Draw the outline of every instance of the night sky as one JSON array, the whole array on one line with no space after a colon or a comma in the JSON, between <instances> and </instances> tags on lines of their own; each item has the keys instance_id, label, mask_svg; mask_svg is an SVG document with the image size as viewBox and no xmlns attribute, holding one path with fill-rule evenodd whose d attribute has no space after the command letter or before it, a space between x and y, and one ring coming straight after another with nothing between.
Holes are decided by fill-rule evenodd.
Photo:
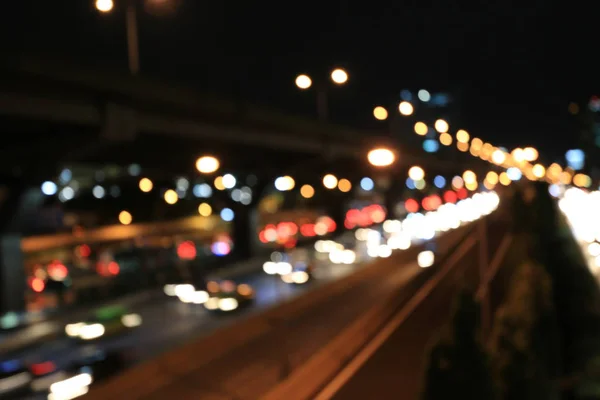
<instances>
[{"instance_id":1,"label":"night sky","mask_svg":"<svg viewBox=\"0 0 600 400\"><path fill-rule=\"evenodd\" d=\"M556 1L523 1L491 0L486 2L408 1L351 2L342 0L290 2L176 0L173 9L150 12L140 5L140 36L142 74L191 86L226 97L239 96L248 101L267 105L288 112L313 116L314 107L310 93L300 93L293 84L294 76L303 72L311 75L326 74L335 66L344 67L350 74L350 85L334 89L331 98L332 117L336 122L360 128L372 128L378 123L372 119L372 106L397 100L402 89L443 91L460 96L461 126L477 136L501 145L537 145L547 154L563 154L577 139L577 129L566 109L570 101L582 101L598 90L600 61L596 55L598 38L595 17L598 10L590 1L588 8L567 9ZM118 10L108 15L97 13L91 0L19 0L5 3L0 18L2 48L6 54L31 54L125 71L127 67L124 13ZM124 1L114 0L118 9Z\"/></svg>"}]
</instances>

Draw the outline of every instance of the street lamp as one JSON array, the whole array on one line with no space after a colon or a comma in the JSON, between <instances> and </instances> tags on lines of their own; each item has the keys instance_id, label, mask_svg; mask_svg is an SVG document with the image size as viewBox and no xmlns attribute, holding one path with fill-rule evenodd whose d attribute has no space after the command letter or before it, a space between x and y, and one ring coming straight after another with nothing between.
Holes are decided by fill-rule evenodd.
<instances>
[{"instance_id":1,"label":"street lamp","mask_svg":"<svg viewBox=\"0 0 600 400\"><path fill-rule=\"evenodd\" d=\"M96 1L95 5L98 11L103 12L109 12L113 9L114 5L113 0L96 0Z\"/></svg>"},{"instance_id":2,"label":"street lamp","mask_svg":"<svg viewBox=\"0 0 600 400\"><path fill-rule=\"evenodd\" d=\"M126 29L127 35L128 57L129 68L132 75L135 75L139 73L140 66L139 55L138 29L137 22L137 13L135 4L133 0L127 0L126 15ZM113 10L114 6L113 0L96 0L96 9L103 13L107 13Z\"/></svg>"},{"instance_id":3,"label":"street lamp","mask_svg":"<svg viewBox=\"0 0 600 400\"><path fill-rule=\"evenodd\" d=\"M376 167L387 167L391 165L395 162L396 157L393 151L387 148L376 148L368 152L367 158L370 164Z\"/></svg>"},{"instance_id":4,"label":"street lamp","mask_svg":"<svg viewBox=\"0 0 600 400\"><path fill-rule=\"evenodd\" d=\"M317 96L317 110L319 118L323 121L328 119L327 91L325 85L321 84L316 84ZM341 85L346 84L349 78L346 71L340 68L337 68L330 72L330 78L333 83L337 85ZM306 73L296 76L295 83L298 88L302 90L307 90L313 86L313 80Z\"/></svg>"}]
</instances>

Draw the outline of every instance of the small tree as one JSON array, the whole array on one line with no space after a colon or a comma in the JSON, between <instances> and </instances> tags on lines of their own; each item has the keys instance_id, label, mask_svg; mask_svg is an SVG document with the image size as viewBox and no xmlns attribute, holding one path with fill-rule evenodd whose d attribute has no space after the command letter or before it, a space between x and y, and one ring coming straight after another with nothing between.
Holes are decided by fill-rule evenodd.
<instances>
[{"instance_id":1,"label":"small tree","mask_svg":"<svg viewBox=\"0 0 600 400\"><path fill-rule=\"evenodd\" d=\"M497 311L491 339L492 370L495 380L499 385L502 400L551 400L557 398L558 392L554 383L557 376L557 363L559 350L557 345L556 324L553 314L551 280L543 268L533 263L527 263L520 266L513 276L507 299L502 307Z\"/></svg>"},{"instance_id":2,"label":"small tree","mask_svg":"<svg viewBox=\"0 0 600 400\"><path fill-rule=\"evenodd\" d=\"M422 395L422 400L432 400L453 398L469 400L495 399L494 389L488 366L488 360L479 340L479 307L470 291L460 291L456 302L451 324L446 335L436 342L429 353L429 360L425 376L424 389Z\"/></svg>"}]
</instances>

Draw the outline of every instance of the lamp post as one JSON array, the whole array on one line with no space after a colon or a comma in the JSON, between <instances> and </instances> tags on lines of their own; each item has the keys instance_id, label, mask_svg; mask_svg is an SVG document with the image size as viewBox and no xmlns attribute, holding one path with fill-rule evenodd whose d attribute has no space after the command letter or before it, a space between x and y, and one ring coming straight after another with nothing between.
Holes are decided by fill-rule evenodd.
<instances>
[{"instance_id":1,"label":"lamp post","mask_svg":"<svg viewBox=\"0 0 600 400\"><path fill-rule=\"evenodd\" d=\"M138 28L137 17L137 9L134 0L127 0L126 9L126 31L127 39L128 61L130 73L133 75L137 75L140 69L139 50ZM95 5L97 10L102 13L108 13L114 10L114 0L96 0Z\"/></svg>"}]
</instances>

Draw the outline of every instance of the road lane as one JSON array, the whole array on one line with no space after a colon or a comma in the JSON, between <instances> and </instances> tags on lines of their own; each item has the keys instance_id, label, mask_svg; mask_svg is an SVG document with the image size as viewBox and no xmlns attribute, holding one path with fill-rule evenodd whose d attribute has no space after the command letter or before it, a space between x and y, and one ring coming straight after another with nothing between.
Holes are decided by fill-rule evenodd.
<instances>
[{"instance_id":1,"label":"road lane","mask_svg":"<svg viewBox=\"0 0 600 400\"><path fill-rule=\"evenodd\" d=\"M424 270L418 267L414 261L419 249L414 247L406 251L394 254L391 258L379 262L391 265L398 265L398 269L383 269L384 273L373 274L349 288L283 321L275 321L273 330L248 343L237 349L233 349L219 358L200 368L191 374L153 394L147 399L156 400L170 397L204 399L215 398L244 400L257 399L282 379L292 370L303 363L322 346L332 339L350 323L367 310L376 302L407 283ZM438 240L438 250L440 255L447 251L451 245L465 230L458 232L452 232Z\"/></svg>"}]
</instances>

